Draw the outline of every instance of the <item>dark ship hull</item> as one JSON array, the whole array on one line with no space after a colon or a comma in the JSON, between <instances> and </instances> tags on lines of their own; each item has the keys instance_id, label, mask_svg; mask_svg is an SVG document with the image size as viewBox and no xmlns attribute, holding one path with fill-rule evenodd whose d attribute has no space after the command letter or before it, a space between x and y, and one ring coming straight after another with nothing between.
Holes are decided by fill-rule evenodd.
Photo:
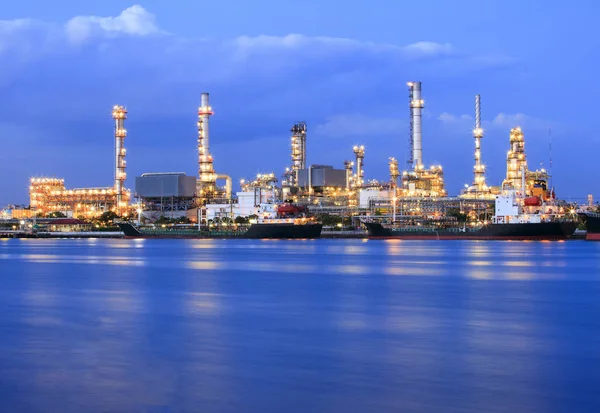
<instances>
[{"instance_id":1,"label":"dark ship hull","mask_svg":"<svg viewBox=\"0 0 600 413\"><path fill-rule=\"evenodd\" d=\"M467 228L463 230L459 228L443 229L428 228L413 230L409 228L388 228L379 223L364 223L367 227L369 239L401 239L428 240L432 239L441 240L565 240L572 236L576 228L577 223L569 221L561 222L510 224L489 224L477 229Z\"/></svg>"},{"instance_id":2,"label":"dark ship hull","mask_svg":"<svg viewBox=\"0 0 600 413\"><path fill-rule=\"evenodd\" d=\"M147 238L190 239L223 238L258 239L312 239L321 237L322 224L316 223L299 224L289 223L262 223L252 224L247 230L233 231L226 231L210 230L206 231L190 230L140 230L128 223L118 223L119 227L124 234L124 238Z\"/></svg>"},{"instance_id":3,"label":"dark ship hull","mask_svg":"<svg viewBox=\"0 0 600 413\"><path fill-rule=\"evenodd\" d=\"M593 212L582 212L578 214L582 219L585 222L587 231L586 236L586 240L596 241L600 241L600 214Z\"/></svg>"}]
</instances>

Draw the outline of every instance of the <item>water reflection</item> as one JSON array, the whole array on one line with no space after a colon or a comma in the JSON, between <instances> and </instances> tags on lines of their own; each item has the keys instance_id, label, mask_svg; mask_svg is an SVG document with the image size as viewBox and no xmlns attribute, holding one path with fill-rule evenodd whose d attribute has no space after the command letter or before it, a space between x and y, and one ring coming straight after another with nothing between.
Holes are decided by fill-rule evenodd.
<instances>
[{"instance_id":1,"label":"water reflection","mask_svg":"<svg viewBox=\"0 0 600 413\"><path fill-rule=\"evenodd\" d=\"M298 412L429 411L597 411L598 399L586 390L600 385L600 375L589 368L598 361L596 345L600 339L598 292L600 243L377 242L321 240L306 242L254 242L246 240L173 241L89 240L12 240L1 245L0 266L0 366L3 372L0 394L7 411L191 411L238 412L275 411Z\"/></svg>"}]
</instances>

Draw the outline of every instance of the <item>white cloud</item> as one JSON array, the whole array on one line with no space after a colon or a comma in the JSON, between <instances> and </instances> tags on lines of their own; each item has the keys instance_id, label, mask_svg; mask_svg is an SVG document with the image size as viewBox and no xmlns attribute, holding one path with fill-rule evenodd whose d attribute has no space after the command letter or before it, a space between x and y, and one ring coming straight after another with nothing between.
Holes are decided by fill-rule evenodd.
<instances>
[{"instance_id":1,"label":"white cloud","mask_svg":"<svg viewBox=\"0 0 600 413\"><path fill-rule=\"evenodd\" d=\"M249 113L253 110L274 118L279 113L297 113L305 119L338 113L363 113L365 124L352 126L347 132L352 135L368 126L385 130L395 121L382 119L380 107L391 103L380 101L382 93L414 77L415 72L426 76L424 68L435 76L443 76L448 72L436 70L438 64L456 68L461 77L479 69L471 64L471 56L463 54L449 43L422 41L406 45L392 45L345 38L307 36L300 34L281 36L242 36L228 39L190 38L169 34L162 30L155 16L141 6L135 5L112 17L78 16L63 24L29 20L0 21L0 86L14 85L3 100L12 104L0 105L4 117L9 118L20 115L51 117L55 120L75 116L81 119L103 111L107 104L122 103L131 107L133 119L135 112L148 116L187 115L191 106L196 105L199 93L205 90L212 92L216 98L228 95L229 101L227 112ZM340 134L333 125L320 125L325 133ZM349 103L358 99L366 102L365 112ZM328 120L344 123L338 116ZM30 85L33 78L38 87Z\"/></svg>"},{"instance_id":2,"label":"white cloud","mask_svg":"<svg viewBox=\"0 0 600 413\"><path fill-rule=\"evenodd\" d=\"M473 118L469 115L465 114L457 116L446 112L444 112L439 115L437 119L442 122L445 123L455 123L472 122Z\"/></svg>"},{"instance_id":3,"label":"white cloud","mask_svg":"<svg viewBox=\"0 0 600 413\"><path fill-rule=\"evenodd\" d=\"M316 126L315 130L315 134L330 137L368 137L377 135L398 134L402 132L402 128L405 126L403 122L396 118L384 118L370 117L362 115L336 115L327 118L325 122Z\"/></svg>"},{"instance_id":4,"label":"white cloud","mask_svg":"<svg viewBox=\"0 0 600 413\"><path fill-rule=\"evenodd\" d=\"M519 113L513 114L500 113L490 120L482 120L482 125L484 129L501 129L506 130L518 126L532 130L546 129L557 125L553 122ZM474 117L468 114L456 115L444 112L439 115L437 119L444 124L452 127L456 129L467 130L473 128L474 124Z\"/></svg>"},{"instance_id":5,"label":"white cloud","mask_svg":"<svg viewBox=\"0 0 600 413\"><path fill-rule=\"evenodd\" d=\"M454 48L451 44L447 43L442 44L434 42L428 41L421 41L409 45L404 47L403 49L406 54L410 56L417 57L449 55L454 52Z\"/></svg>"},{"instance_id":6,"label":"white cloud","mask_svg":"<svg viewBox=\"0 0 600 413\"><path fill-rule=\"evenodd\" d=\"M101 33L110 35L121 34L144 36L146 35L160 33L160 29L157 27L155 16L147 11L141 5L134 5L122 11L120 15L113 17L81 16L74 17L66 23L65 28L68 39L74 43L79 43L84 42L97 33Z\"/></svg>"},{"instance_id":7,"label":"white cloud","mask_svg":"<svg viewBox=\"0 0 600 413\"><path fill-rule=\"evenodd\" d=\"M448 43L443 44L430 41L422 41L404 46L377 43L346 38L326 37L319 36L315 37L311 37L300 34L291 34L284 36L275 36L261 35L252 37L244 35L235 39L235 43L241 52L251 52L257 50L269 49L288 50L315 46L320 47L329 47L341 50L355 50L359 49L368 50L375 52L393 52L400 53L408 57L417 57L447 55L453 53L454 49L452 45Z\"/></svg>"},{"instance_id":8,"label":"white cloud","mask_svg":"<svg viewBox=\"0 0 600 413\"><path fill-rule=\"evenodd\" d=\"M462 55L452 44L429 41L420 41L406 45L397 45L364 41L354 39L318 36L312 37L300 34L289 34L284 36L272 36L268 35L248 36L244 35L231 39L190 39L179 36L152 36L144 46L148 56L154 56L163 51L167 53L177 50L187 60L206 59L206 54L221 54L217 60L211 60L215 66L222 62L239 65L240 61L256 56L260 58L267 56L269 61L261 61L264 66L272 65L276 68L296 66L304 60L317 60L328 65L335 64L335 56L360 57L352 63L356 65L363 64L360 58L371 61L377 59L382 71L387 67L408 62L436 58L449 58L451 65L464 63L467 68L476 69L478 65L472 63L479 61L489 65L502 56L474 56ZM96 39L110 39L119 36L126 36L137 39L151 36L169 34L160 28L155 15L137 4L124 10L118 16L75 16L63 25L28 19L0 21L0 53L14 42L20 43L12 49L21 55L39 56L40 36L29 39L31 32L43 31L52 42L51 47L45 47L59 53L70 46L91 42ZM48 40L42 38L42 44L47 46ZM103 43L102 47L110 47Z\"/></svg>"}]
</instances>

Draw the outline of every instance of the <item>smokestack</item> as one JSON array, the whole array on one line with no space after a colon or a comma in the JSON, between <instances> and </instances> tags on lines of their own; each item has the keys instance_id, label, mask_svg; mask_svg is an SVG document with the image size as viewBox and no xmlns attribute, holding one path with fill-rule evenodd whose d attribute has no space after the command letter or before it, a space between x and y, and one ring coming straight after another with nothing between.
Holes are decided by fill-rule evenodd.
<instances>
[{"instance_id":1,"label":"smokestack","mask_svg":"<svg viewBox=\"0 0 600 413\"><path fill-rule=\"evenodd\" d=\"M201 93L201 104L198 110L198 159L199 165L198 198L201 204L208 199L213 197L215 192L217 177L213 165L213 159L210 154L209 145L209 119L213 114L209 101L209 93Z\"/></svg>"},{"instance_id":2,"label":"smokestack","mask_svg":"<svg viewBox=\"0 0 600 413\"><path fill-rule=\"evenodd\" d=\"M203 147L205 155L209 155L209 118L213 113L209 103L209 93L201 93L201 105L199 113L202 124L203 138Z\"/></svg>"},{"instance_id":3,"label":"smokestack","mask_svg":"<svg viewBox=\"0 0 600 413\"><path fill-rule=\"evenodd\" d=\"M411 127L411 134L413 157L413 166L415 170L423 166L422 153L422 110L424 107L424 101L421 95L421 82L408 82L410 94Z\"/></svg>"},{"instance_id":4,"label":"smokestack","mask_svg":"<svg viewBox=\"0 0 600 413\"><path fill-rule=\"evenodd\" d=\"M126 169L126 162L125 160L126 150L124 146L124 140L126 136L126 130L124 126L124 121L127 117L127 110L122 106L117 105L113 107L112 116L115 121L115 182L114 187L116 195L116 213L120 216L123 205L124 186L124 182L126 178L125 167Z\"/></svg>"},{"instance_id":5,"label":"smokestack","mask_svg":"<svg viewBox=\"0 0 600 413\"><path fill-rule=\"evenodd\" d=\"M481 163L481 139L483 136L483 130L481 127L481 109L480 96L479 94L475 96L475 127L473 131L473 135L475 139L475 152L474 156L475 160L474 175L474 179L473 186L477 192L483 192L487 189L485 181L485 165Z\"/></svg>"},{"instance_id":6,"label":"smokestack","mask_svg":"<svg viewBox=\"0 0 600 413\"><path fill-rule=\"evenodd\" d=\"M299 171L307 168L306 161L306 140L307 126L306 122L299 122L294 124L290 130L291 133L292 131L291 144L292 175L293 179L291 186L298 186L298 177Z\"/></svg>"},{"instance_id":7,"label":"smokestack","mask_svg":"<svg viewBox=\"0 0 600 413\"><path fill-rule=\"evenodd\" d=\"M350 190L351 188L351 179L353 163L350 161L346 160L345 162L344 160L344 165L346 173L346 190Z\"/></svg>"},{"instance_id":8,"label":"smokestack","mask_svg":"<svg viewBox=\"0 0 600 413\"><path fill-rule=\"evenodd\" d=\"M481 120L480 101L480 96L478 93L475 97L475 118L476 126L475 124L476 129L481 129Z\"/></svg>"},{"instance_id":9,"label":"smokestack","mask_svg":"<svg viewBox=\"0 0 600 413\"><path fill-rule=\"evenodd\" d=\"M364 157L365 151L364 146L354 146L353 151L355 155L356 161L356 176L355 185L361 188L364 182L363 180L364 174L363 168L364 164Z\"/></svg>"}]
</instances>

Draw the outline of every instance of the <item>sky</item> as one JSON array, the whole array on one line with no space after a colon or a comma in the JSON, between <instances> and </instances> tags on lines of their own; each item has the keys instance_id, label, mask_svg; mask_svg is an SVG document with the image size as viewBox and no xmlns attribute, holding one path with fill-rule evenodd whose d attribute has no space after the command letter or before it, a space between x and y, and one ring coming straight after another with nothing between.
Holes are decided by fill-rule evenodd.
<instances>
[{"instance_id":1,"label":"sky","mask_svg":"<svg viewBox=\"0 0 600 413\"><path fill-rule=\"evenodd\" d=\"M135 177L147 172L197 172L197 110L202 92L209 92L214 115L211 119L211 148L217 172L230 175L235 181L271 171L279 176L290 163L290 127L297 121L307 121L307 163L343 167L343 160L353 160L352 145L365 145L365 179L388 180L388 157L397 157L403 170L409 151L408 81L421 81L425 106L423 121L423 163L443 165L448 193L456 194L473 179L474 95L481 94L483 127L482 160L487 166L488 184L499 185L505 174L510 128L522 126L530 169L552 165L553 183L559 198L580 200L591 194L600 198L600 180L596 179L600 138L597 132L598 65L600 61L600 35L597 22L600 6L590 0L559 1L517 0L398 1L266 0L220 0L137 1L24 0L3 5L0 16L0 204L28 204L28 179L34 176L62 176L69 188L111 186L113 182L114 146L111 108L116 104L127 106L127 187L134 189Z\"/></svg>"}]
</instances>

